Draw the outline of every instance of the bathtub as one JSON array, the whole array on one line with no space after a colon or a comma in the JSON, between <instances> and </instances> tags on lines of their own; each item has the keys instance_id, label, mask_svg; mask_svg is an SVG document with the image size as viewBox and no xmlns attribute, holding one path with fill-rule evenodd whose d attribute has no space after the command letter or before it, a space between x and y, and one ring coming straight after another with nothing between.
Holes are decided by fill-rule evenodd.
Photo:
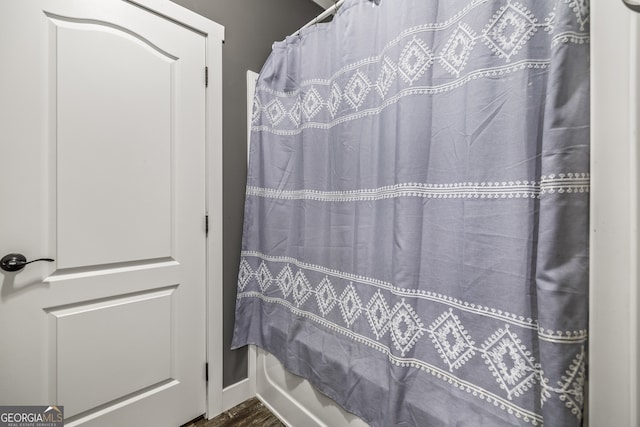
<instances>
[{"instance_id":1,"label":"bathtub","mask_svg":"<svg viewBox=\"0 0 640 427\"><path fill-rule=\"evenodd\" d=\"M250 352L251 365L255 364L255 376L256 396L285 424L290 427L364 427L369 426L357 416L345 411L332 400L321 393L306 380L300 377L287 372L282 365L272 354L251 345Z\"/></svg>"}]
</instances>

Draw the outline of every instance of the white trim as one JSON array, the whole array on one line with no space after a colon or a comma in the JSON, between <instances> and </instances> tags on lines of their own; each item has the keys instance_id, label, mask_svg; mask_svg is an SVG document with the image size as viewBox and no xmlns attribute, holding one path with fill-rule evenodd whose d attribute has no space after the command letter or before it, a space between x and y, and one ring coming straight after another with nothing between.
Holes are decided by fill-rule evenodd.
<instances>
[{"instance_id":1,"label":"white trim","mask_svg":"<svg viewBox=\"0 0 640 427\"><path fill-rule=\"evenodd\" d=\"M640 17L625 8L621 1L593 0L591 4L591 167L592 181L591 204L590 284L589 397L588 403L589 421L592 426L610 425L629 427L638 426L638 317L638 169L639 155L637 146L638 106L638 32Z\"/></svg>"},{"instance_id":2,"label":"white trim","mask_svg":"<svg viewBox=\"0 0 640 427\"><path fill-rule=\"evenodd\" d=\"M640 151L639 144L640 108L638 102L640 94L640 86L637 80L640 75L640 55L638 51L640 47L640 20L637 14L633 14L630 19L631 31L630 56L632 60L629 82L630 83L629 98L630 125L629 132L631 183L630 230L631 242L629 263L631 268L631 280L629 284L630 296L629 301L630 323L630 358L629 374L630 382L629 386L630 406L630 425L635 426L640 425L640 386L638 377L640 370L640 292L637 288L640 284L640 269L639 265L640 247L639 225L640 201L638 194L640 190Z\"/></svg>"},{"instance_id":3,"label":"white trim","mask_svg":"<svg viewBox=\"0 0 640 427\"><path fill-rule=\"evenodd\" d=\"M250 345L248 348L248 367L247 378L229 386L224 388L222 391L220 402L221 402L220 412L228 410L248 399L256 396L256 359L257 355L255 346ZM253 100L258 73L247 70L247 138L247 163L249 159L251 127L251 119ZM222 366L222 359L219 364Z\"/></svg>"},{"instance_id":4,"label":"white trim","mask_svg":"<svg viewBox=\"0 0 640 427\"><path fill-rule=\"evenodd\" d=\"M248 377L230 386L224 388L222 394L222 411L226 411L255 396L256 396L256 372L257 374L256 363L257 352L255 346L249 344L248 349Z\"/></svg>"},{"instance_id":5,"label":"white trim","mask_svg":"<svg viewBox=\"0 0 640 427\"><path fill-rule=\"evenodd\" d=\"M223 225L223 156L222 135L223 117L222 100L222 45L223 39L218 37L207 40L207 60L209 76L209 81L206 98L208 114L207 119L207 169L208 189L207 212L209 219L209 235L207 241L208 264L207 273L208 286L207 305L208 318L207 331L207 351L209 367L209 378L207 394L207 418L212 418L222 412L223 366Z\"/></svg>"},{"instance_id":6,"label":"white trim","mask_svg":"<svg viewBox=\"0 0 640 427\"><path fill-rule=\"evenodd\" d=\"M255 396L255 382L252 383L251 379L246 378L225 388L224 387L222 395L222 411L228 410Z\"/></svg>"}]
</instances>

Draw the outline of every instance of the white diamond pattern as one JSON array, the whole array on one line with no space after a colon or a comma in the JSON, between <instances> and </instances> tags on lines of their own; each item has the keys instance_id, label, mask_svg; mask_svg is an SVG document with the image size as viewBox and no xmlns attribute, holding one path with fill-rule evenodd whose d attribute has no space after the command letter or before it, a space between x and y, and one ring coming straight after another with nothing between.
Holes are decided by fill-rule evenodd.
<instances>
[{"instance_id":1,"label":"white diamond pattern","mask_svg":"<svg viewBox=\"0 0 640 427\"><path fill-rule=\"evenodd\" d=\"M298 307L302 305L311 294L311 287L304 273L299 269L294 279L293 290L293 297L295 302Z\"/></svg>"},{"instance_id":2,"label":"white diamond pattern","mask_svg":"<svg viewBox=\"0 0 640 427\"><path fill-rule=\"evenodd\" d=\"M251 278L253 272L248 262L243 258L241 262L239 267L238 282L238 287L242 292Z\"/></svg>"},{"instance_id":3,"label":"white diamond pattern","mask_svg":"<svg viewBox=\"0 0 640 427\"><path fill-rule=\"evenodd\" d=\"M376 88L381 97L383 98L385 97L397 75L397 67L389 57L385 56L382 62L382 66L378 78L376 82Z\"/></svg>"},{"instance_id":4,"label":"white diamond pattern","mask_svg":"<svg viewBox=\"0 0 640 427\"><path fill-rule=\"evenodd\" d=\"M293 274L289 265L286 265L280 272L277 277L277 283L281 291L286 299L291 291L294 282L294 278Z\"/></svg>"},{"instance_id":5,"label":"white diamond pattern","mask_svg":"<svg viewBox=\"0 0 640 427\"><path fill-rule=\"evenodd\" d=\"M344 97L352 108L357 110L361 106L365 99L371 88L371 84L368 78L359 69L350 79L345 88Z\"/></svg>"},{"instance_id":6,"label":"white diamond pattern","mask_svg":"<svg viewBox=\"0 0 640 427\"><path fill-rule=\"evenodd\" d=\"M299 99L297 99L295 103L291 109L288 114L289 118L293 123L297 128L301 123L301 116L302 112L301 107L301 103Z\"/></svg>"},{"instance_id":7,"label":"white diamond pattern","mask_svg":"<svg viewBox=\"0 0 640 427\"><path fill-rule=\"evenodd\" d=\"M361 313L362 309L362 305L359 297L352 283L351 282L344 291L340 297L339 305L344 320L349 328L358 317Z\"/></svg>"},{"instance_id":8,"label":"white diamond pattern","mask_svg":"<svg viewBox=\"0 0 640 427\"><path fill-rule=\"evenodd\" d=\"M432 95L457 89L479 78L491 78L530 69L548 70L549 56L543 56L544 44L536 43L536 49L525 49L526 56L522 54L523 48L534 36L538 39L551 37L549 46L553 47L560 43L583 44L589 42L588 25L590 18L589 0L557 0L552 8L545 6L538 19L522 0L503 0L499 6L480 0L473 0L468 7L474 8L482 3L486 10L480 14L462 14L444 24L434 22L417 25L399 33L395 39L375 55L346 64L332 75L309 75L293 90L272 90L266 81L256 89L264 94L263 101L254 98L252 120L254 124L262 124L257 131L265 131L272 127L280 134L299 134L304 128L331 128L341 123L377 114L406 96L421 95ZM511 64L506 66L486 58L486 50L476 46L479 39L498 57ZM285 105L271 104L264 106L269 96L278 97ZM441 67L428 79L423 76L436 63ZM373 87L379 96L367 103L368 95ZM454 80L442 79L441 70L453 76ZM562 25L564 31L557 34L556 25ZM329 114L320 114L326 105ZM474 56L479 61L471 61ZM287 116L290 120L282 121ZM284 116L281 107L285 109Z\"/></svg>"},{"instance_id":9,"label":"white diamond pattern","mask_svg":"<svg viewBox=\"0 0 640 427\"><path fill-rule=\"evenodd\" d=\"M412 40L408 42L399 58L398 69L400 75L405 81L411 85L424 74L425 71L433 64L434 60L433 56L427 47L424 41L414 36Z\"/></svg>"},{"instance_id":10,"label":"white diamond pattern","mask_svg":"<svg viewBox=\"0 0 640 427\"><path fill-rule=\"evenodd\" d=\"M519 396L530 388L535 381L539 367L535 365L530 352L522 345L520 340L506 325L504 329L500 329L493 334L482 346L483 350L482 356L501 389L505 391L509 400Z\"/></svg>"},{"instance_id":11,"label":"white diamond pattern","mask_svg":"<svg viewBox=\"0 0 640 427\"><path fill-rule=\"evenodd\" d=\"M319 112L322 107L322 99L320 95L316 89L313 86L305 95L302 104L302 109L304 113L308 120L310 120Z\"/></svg>"},{"instance_id":12,"label":"white diamond pattern","mask_svg":"<svg viewBox=\"0 0 640 427\"><path fill-rule=\"evenodd\" d=\"M259 267L256 273L258 283L262 292L265 292L272 282L273 278L270 271L266 265L264 260Z\"/></svg>"},{"instance_id":13,"label":"white diamond pattern","mask_svg":"<svg viewBox=\"0 0 640 427\"><path fill-rule=\"evenodd\" d=\"M325 276L316 289L316 299L320 310L323 316L326 316L331 310L334 306L336 302L336 294L334 289L329 279Z\"/></svg>"},{"instance_id":14,"label":"white diamond pattern","mask_svg":"<svg viewBox=\"0 0 640 427\"><path fill-rule=\"evenodd\" d=\"M403 356L410 350L424 333L423 324L412 307L406 303L404 297L400 302L395 305L391 317L390 326L393 343Z\"/></svg>"},{"instance_id":15,"label":"white diamond pattern","mask_svg":"<svg viewBox=\"0 0 640 427\"><path fill-rule=\"evenodd\" d=\"M517 3L510 4L500 8L493 17L492 21L488 25L484 31L483 35L486 43L498 56L507 60L507 62L514 56L529 39L536 30L536 20L530 12L523 6Z\"/></svg>"},{"instance_id":16,"label":"white diamond pattern","mask_svg":"<svg viewBox=\"0 0 640 427\"><path fill-rule=\"evenodd\" d=\"M370 325L377 339L378 339L385 334L389 327L390 313L389 307L381 292L378 290L370 300L366 308L366 314Z\"/></svg>"},{"instance_id":17,"label":"white diamond pattern","mask_svg":"<svg viewBox=\"0 0 640 427\"><path fill-rule=\"evenodd\" d=\"M328 106L330 113L333 119L335 117L338 111L342 96L342 93L337 83L333 83L331 87L330 98L329 96Z\"/></svg>"},{"instance_id":18,"label":"white diamond pattern","mask_svg":"<svg viewBox=\"0 0 640 427\"><path fill-rule=\"evenodd\" d=\"M474 343L470 338L467 332L462 325L458 317L450 310L442 314L429 328L429 334L441 357L448 366L450 371L459 368L475 354L474 347Z\"/></svg>"},{"instance_id":19,"label":"white diamond pattern","mask_svg":"<svg viewBox=\"0 0 640 427\"><path fill-rule=\"evenodd\" d=\"M253 278L264 295L274 280L286 300L290 296L298 309L314 294L320 314L325 318L337 304L345 324L349 330L364 311L373 335L382 347L389 350L381 339L389 331L393 347L403 356L412 358L398 362L400 366L413 366L414 355L408 356L426 331L450 373L458 370L479 353L497 384L510 402L521 396L539 382L541 406L555 394L580 421L584 404L585 362L584 344L554 388L516 333L512 332L508 324L494 332L481 346L477 347L452 307L444 312L425 329L421 320L414 308L404 297L390 309L382 289L377 290L364 308L355 285L350 281L338 299L330 277L325 275L314 289L302 268L298 268L295 276L288 262L274 279L264 259L255 271L243 256L239 267L238 288L243 291ZM447 377L444 370L437 376L457 380L457 376ZM274 297L270 296L264 301L269 301ZM482 308L472 304L468 307Z\"/></svg>"},{"instance_id":20,"label":"white diamond pattern","mask_svg":"<svg viewBox=\"0 0 640 427\"><path fill-rule=\"evenodd\" d=\"M267 115L273 126L278 125L286 115L285 109L279 99L275 99L266 106Z\"/></svg>"},{"instance_id":21,"label":"white diamond pattern","mask_svg":"<svg viewBox=\"0 0 640 427\"><path fill-rule=\"evenodd\" d=\"M475 35L469 27L460 23L458 27L449 39L446 44L441 55L440 62L443 67L450 73L459 78L460 73L465 67L475 43Z\"/></svg>"}]
</instances>

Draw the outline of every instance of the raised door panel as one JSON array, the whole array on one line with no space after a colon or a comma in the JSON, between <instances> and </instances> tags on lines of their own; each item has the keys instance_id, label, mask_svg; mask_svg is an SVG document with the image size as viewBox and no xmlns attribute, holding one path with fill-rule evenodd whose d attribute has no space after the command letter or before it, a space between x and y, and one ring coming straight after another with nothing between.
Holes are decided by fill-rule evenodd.
<instances>
[{"instance_id":1,"label":"raised door panel","mask_svg":"<svg viewBox=\"0 0 640 427\"><path fill-rule=\"evenodd\" d=\"M59 269L170 257L172 253L172 149L174 65L177 58L163 51L132 32L101 22L64 20L60 18L51 18L53 47L51 56L55 59L57 151L57 260Z\"/></svg>"},{"instance_id":2,"label":"raised door panel","mask_svg":"<svg viewBox=\"0 0 640 427\"><path fill-rule=\"evenodd\" d=\"M173 365L173 308L176 286L166 288L99 301L90 301L70 307L60 307L49 309L52 339L57 360L55 371L58 401L65 402L65 416L71 417L134 394L175 381Z\"/></svg>"}]
</instances>

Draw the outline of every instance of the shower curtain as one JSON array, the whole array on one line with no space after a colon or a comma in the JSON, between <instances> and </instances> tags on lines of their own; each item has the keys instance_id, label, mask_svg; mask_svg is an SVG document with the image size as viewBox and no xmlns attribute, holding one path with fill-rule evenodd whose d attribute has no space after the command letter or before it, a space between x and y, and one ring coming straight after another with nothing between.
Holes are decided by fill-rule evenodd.
<instances>
[{"instance_id":1,"label":"shower curtain","mask_svg":"<svg viewBox=\"0 0 640 427\"><path fill-rule=\"evenodd\" d=\"M589 5L583 0L347 0L332 22L313 26L274 45L256 87L233 348L255 343L276 356L290 372L304 377L332 399L373 426L580 426L583 415L587 330L588 280L589 104Z\"/></svg>"}]
</instances>

